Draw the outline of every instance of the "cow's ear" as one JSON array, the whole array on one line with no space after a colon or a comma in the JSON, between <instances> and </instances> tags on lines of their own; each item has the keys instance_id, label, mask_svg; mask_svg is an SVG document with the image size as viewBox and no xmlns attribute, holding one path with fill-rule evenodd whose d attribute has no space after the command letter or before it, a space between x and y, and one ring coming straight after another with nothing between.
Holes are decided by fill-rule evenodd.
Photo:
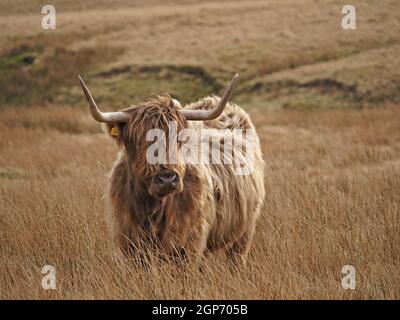
<instances>
[{"instance_id":1,"label":"cow's ear","mask_svg":"<svg viewBox=\"0 0 400 320\"><path fill-rule=\"evenodd\" d=\"M113 123L115 124L107 123L103 123L102 126L103 131L115 141L119 143L121 140L121 135L126 124L124 123Z\"/></svg>"}]
</instances>

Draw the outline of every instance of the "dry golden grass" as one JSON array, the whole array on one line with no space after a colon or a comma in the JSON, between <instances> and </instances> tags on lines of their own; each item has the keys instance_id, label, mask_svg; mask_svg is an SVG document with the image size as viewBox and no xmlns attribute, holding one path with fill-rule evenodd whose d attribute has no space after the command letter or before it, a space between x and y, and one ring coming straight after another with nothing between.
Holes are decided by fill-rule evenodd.
<instances>
[{"instance_id":1,"label":"dry golden grass","mask_svg":"<svg viewBox=\"0 0 400 320\"><path fill-rule=\"evenodd\" d=\"M399 113L395 108L354 111L299 112L293 111L262 113L256 109L251 112L260 134L267 165L265 170L267 191L266 206L259 223L247 270L232 271L223 257L216 255L207 259L204 273L190 271L183 273L172 265L154 263L149 271L142 270L123 259L114 249L109 237L103 198L106 174L115 156L115 147L89 118L87 114L72 108L35 108L23 113L10 109L0 113L2 137L0 147L0 271L0 298L72 298L253 298L257 299L284 298L379 298L390 299L399 298L400 238L399 212L400 198L400 146ZM57 291L44 291L41 286L41 269L46 263L57 267ZM357 272L357 290L344 290L341 286L341 267L347 264L355 265Z\"/></svg>"},{"instance_id":2,"label":"dry golden grass","mask_svg":"<svg viewBox=\"0 0 400 320\"><path fill-rule=\"evenodd\" d=\"M340 26L342 1L286 0L275 1L253 0L218 1L204 0L95 0L88 2L69 0L52 0L57 10L57 31L43 31L40 26L42 1L6 0L0 3L0 225L0 299L178 298L333 299L400 299L400 116L398 109L400 102L400 7L398 0L367 1L353 0L357 10L357 31L343 31ZM258 225L247 268L234 272L220 254L206 259L203 273L191 270L183 272L174 265L155 263L146 271L125 260L114 248L108 232L104 194L107 173L115 159L116 148L90 116L76 78L78 72L83 72L98 102L108 110L121 108L154 94L168 93L185 102L219 91L227 79L238 70L242 77L233 98L250 112L260 135L265 159L266 205ZM41 268L48 263L57 268L57 289L46 291L41 288ZM341 287L342 265L354 265L357 273L357 290L345 290Z\"/></svg>"}]
</instances>

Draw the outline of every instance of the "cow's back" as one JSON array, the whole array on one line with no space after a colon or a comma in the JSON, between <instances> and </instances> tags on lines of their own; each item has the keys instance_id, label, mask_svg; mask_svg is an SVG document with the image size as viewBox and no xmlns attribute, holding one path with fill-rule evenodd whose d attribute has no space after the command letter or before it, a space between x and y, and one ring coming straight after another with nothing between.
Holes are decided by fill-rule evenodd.
<instances>
[{"instance_id":1,"label":"cow's back","mask_svg":"<svg viewBox=\"0 0 400 320\"><path fill-rule=\"evenodd\" d=\"M212 250L222 248L230 245L242 236L249 228L253 228L258 217L265 195L263 170L264 166L259 139L255 131L254 126L248 114L239 106L229 103L220 117L212 121L198 122L192 122L191 127L198 129L217 129L218 131L209 133L209 138L203 134L202 140L215 139L219 136L221 148L221 154L226 152L222 161L226 160L228 155L228 163L200 165L208 179L215 204L204 208L210 216L210 230L208 240L208 248ZM208 97L188 106L192 109L208 109L213 108L218 104L220 97ZM244 139L244 148L235 147L233 143L225 143L231 139ZM233 156L230 162L229 157L232 153L231 149L235 149ZM238 159L244 166L234 164ZM254 154L253 158L248 156Z\"/></svg>"}]
</instances>

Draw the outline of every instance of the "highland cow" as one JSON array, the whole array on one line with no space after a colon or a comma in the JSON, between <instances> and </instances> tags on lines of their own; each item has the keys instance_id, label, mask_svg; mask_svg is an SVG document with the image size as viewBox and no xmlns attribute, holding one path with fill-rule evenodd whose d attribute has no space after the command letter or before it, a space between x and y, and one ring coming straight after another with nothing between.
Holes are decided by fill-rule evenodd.
<instances>
[{"instance_id":1,"label":"highland cow","mask_svg":"<svg viewBox=\"0 0 400 320\"><path fill-rule=\"evenodd\" d=\"M264 166L258 136L253 137L251 148L246 145L241 147L246 162L246 155L252 153L251 170L246 174L238 174L237 167L234 162L202 163L186 163L179 154L176 162L170 163L148 163L148 149L155 142L148 139L149 130L157 128L167 133L171 122L175 123L178 131L189 129L196 131L211 129L221 146L229 148L228 157L235 153L234 148L226 143L226 138L237 138L237 129L254 130L253 124L247 113L236 104L227 103L238 78L236 74L221 98L214 96L205 98L184 107L176 100L168 96L161 96L153 100L116 112L101 112L81 77L79 79L94 119L105 124L107 131L119 146L119 152L109 177L107 196L109 204L109 215L113 239L127 256L140 257L144 248L173 257L179 256L191 261L196 261L207 253L222 249L233 262L245 264L265 195L263 170ZM184 141L176 141L179 147L183 145ZM248 164L241 162L240 167Z\"/></svg>"}]
</instances>

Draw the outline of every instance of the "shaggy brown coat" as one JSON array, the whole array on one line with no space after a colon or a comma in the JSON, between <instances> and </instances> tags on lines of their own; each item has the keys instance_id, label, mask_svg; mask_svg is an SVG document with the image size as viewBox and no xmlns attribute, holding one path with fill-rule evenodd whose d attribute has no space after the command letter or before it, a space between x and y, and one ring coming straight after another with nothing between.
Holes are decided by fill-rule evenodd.
<instances>
[{"instance_id":1,"label":"shaggy brown coat","mask_svg":"<svg viewBox=\"0 0 400 320\"><path fill-rule=\"evenodd\" d=\"M245 110L233 104L228 104L220 117L210 121L187 121L178 110L182 108L178 102L168 97L159 97L158 99L124 110L132 115L130 123L124 124L117 124L119 135L115 138L120 146L119 154L110 174L108 187L109 213L113 238L124 253L138 256L146 249L155 250L170 256L182 256L196 260L206 252L222 249L236 262L245 262L253 236L257 219L259 217L265 194L263 172L263 162L258 137L254 140L254 171L249 175L236 175L233 165L217 164L183 164L179 158L175 165L164 165L169 169L176 171L182 178L183 185L182 190L161 198L154 197L149 194L146 187L150 178L160 169L160 165L150 165L146 160L146 150L150 143L145 140L147 131L152 128L159 128L168 132L168 122L174 119L178 124L178 131L188 127L197 130L204 128L227 129L224 134L234 134L233 129L255 129ZM206 97L186 107L193 109L206 109L213 108L218 104L220 97ZM113 125L107 124L109 131Z\"/></svg>"}]
</instances>

